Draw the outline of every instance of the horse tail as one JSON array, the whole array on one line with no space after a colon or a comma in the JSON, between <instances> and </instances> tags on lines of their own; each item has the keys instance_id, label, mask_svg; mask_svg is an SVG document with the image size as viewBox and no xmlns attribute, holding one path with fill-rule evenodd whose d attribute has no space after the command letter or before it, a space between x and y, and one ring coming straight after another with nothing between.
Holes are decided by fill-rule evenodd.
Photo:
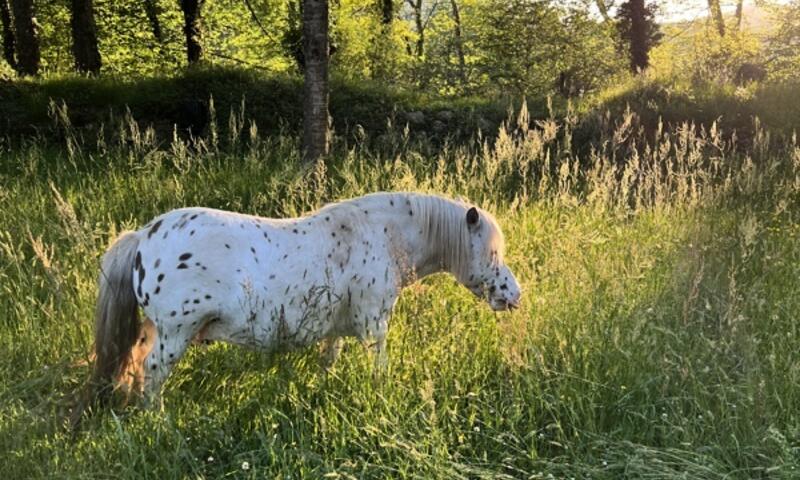
<instances>
[{"instance_id":1,"label":"horse tail","mask_svg":"<svg viewBox=\"0 0 800 480\"><path fill-rule=\"evenodd\" d=\"M87 405L97 403L105 405L110 403L116 380L123 374L131 359L131 354L140 330L138 306L133 285L133 272L137 262L138 234L129 231L121 234L103 256L99 282L99 291L95 315L94 367L86 394L80 405L73 413L73 427L77 425Z\"/></svg>"}]
</instances>

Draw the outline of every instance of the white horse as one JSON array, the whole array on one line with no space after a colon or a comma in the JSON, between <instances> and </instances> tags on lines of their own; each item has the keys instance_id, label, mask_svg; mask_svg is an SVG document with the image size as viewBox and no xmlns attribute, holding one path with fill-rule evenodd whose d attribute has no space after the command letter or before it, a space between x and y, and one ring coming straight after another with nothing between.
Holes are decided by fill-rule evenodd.
<instances>
[{"instance_id":1,"label":"white horse","mask_svg":"<svg viewBox=\"0 0 800 480\"><path fill-rule=\"evenodd\" d=\"M330 365L339 353L342 337L353 336L363 341L373 339L377 363L384 364L389 315L403 287L432 273L448 271L477 296L485 299L494 310L516 309L520 302L520 286L503 260L504 240L498 224L489 213L463 203L436 196L410 193L378 193L325 206L311 215L289 219L271 219L205 208L183 208L163 214L138 231L122 233L103 257L96 314L95 368L92 382L95 394L105 399L115 381L131 371L131 362L141 362L145 399L156 400L165 379L196 336L267 350L302 347L323 340L323 354ZM142 323L138 316L140 307L153 324ZM146 350L136 353L140 345L146 345Z\"/></svg>"}]
</instances>

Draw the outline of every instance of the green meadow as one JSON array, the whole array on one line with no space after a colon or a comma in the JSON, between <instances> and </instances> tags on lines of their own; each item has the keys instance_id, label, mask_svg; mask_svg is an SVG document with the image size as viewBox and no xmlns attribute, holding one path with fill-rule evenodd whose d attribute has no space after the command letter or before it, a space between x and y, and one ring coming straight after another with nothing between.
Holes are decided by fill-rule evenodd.
<instances>
[{"instance_id":1,"label":"green meadow","mask_svg":"<svg viewBox=\"0 0 800 480\"><path fill-rule=\"evenodd\" d=\"M31 139L0 145L0 467L6 478L509 478L677 478L800 478L800 169L800 147L792 137L755 127L748 139L736 141L722 123L706 129L683 123L646 132L636 127L635 114L614 115L590 150L575 148L569 118L531 122L523 108L493 133L442 146L397 127L380 136L337 137L330 158L307 168L297 164L299 143L291 133L262 136L233 112L224 130L213 125L203 140L163 139L126 117L86 137L61 119L58 142ZM315 347L273 356L222 344L192 348L165 385L163 412L132 408L94 412L73 437L65 425L78 391L87 378L99 257L120 230L140 226L161 212L181 206L200 205L275 217L294 216L332 201L379 190L411 190L463 196L496 214L507 236L507 261L525 289L520 310L495 314L447 275L432 276L404 291L390 322L388 371L376 378L370 351L351 339L331 373L322 372Z\"/></svg>"}]
</instances>

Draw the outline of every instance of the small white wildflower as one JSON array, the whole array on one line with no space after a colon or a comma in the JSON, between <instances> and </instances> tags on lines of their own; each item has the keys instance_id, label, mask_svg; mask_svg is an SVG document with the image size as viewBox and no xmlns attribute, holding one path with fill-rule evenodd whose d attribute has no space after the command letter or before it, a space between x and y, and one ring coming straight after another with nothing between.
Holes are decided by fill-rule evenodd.
<instances>
[{"instance_id":1,"label":"small white wildflower","mask_svg":"<svg viewBox=\"0 0 800 480\"><path fill-rule=\"evenodd\" d=\"M665 420L668 418L668 417L667 413L662 413L661 416L662 419Z\"/></svg>"},{"instance_id":2,"label":"small white wildflower","mask_svg":"<svg viewBox=\"0 0 800 480\"><path fill-rule=\"evenodd\" d=\"M250 465L249 462L245 461L241 463L241 468L243 471L247 471L250 469Z\"/></svg>"},{"instance_id":3,"label":"small white wildflower","mask_svg":"<svg viewBox=\"0 0 800 480\"><path fill-rule=\"evenodd\" d=\"M608 462L604 460L603 459L602 464L604 467L608 466Z\"/></svg>"},{"instance_id":4,"label":"small white wildflower","mask_svg":"<svg viewBox=\"0 0 800 480\"><path fill-rule=\"evenodd\" d=\"M209 456L207 459L208 464L209 463L212 463L214 461L214 457L213 456Z\"/></svg>"},{"instance_id":5,"label":"small white wildflower","mask_svg":"<svg viewBox=\"0 0 800 480\"><path fill-rule=\"evenodd\" d=\"M480 432L480 427L478 426L476 426L472 429L476 432Z\"/></svg>"}]
</instances>

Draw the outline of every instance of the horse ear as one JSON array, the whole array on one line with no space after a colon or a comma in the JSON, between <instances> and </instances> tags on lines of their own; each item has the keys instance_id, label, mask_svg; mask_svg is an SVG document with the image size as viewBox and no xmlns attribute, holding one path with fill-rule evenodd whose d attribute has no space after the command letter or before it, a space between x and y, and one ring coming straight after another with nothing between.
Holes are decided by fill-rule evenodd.
<instances>
[{"instance_id":1,"label":"horse ear","mask_svg":"<svg viewBox=\"0 0 800 480\"><path fill-rule=\"evenodd\" d=\"M477 226L480 220L479 213L475 207L471 207L467 212L466 217L467 224L471 227Z\"/></svg>"}]
</instances>

